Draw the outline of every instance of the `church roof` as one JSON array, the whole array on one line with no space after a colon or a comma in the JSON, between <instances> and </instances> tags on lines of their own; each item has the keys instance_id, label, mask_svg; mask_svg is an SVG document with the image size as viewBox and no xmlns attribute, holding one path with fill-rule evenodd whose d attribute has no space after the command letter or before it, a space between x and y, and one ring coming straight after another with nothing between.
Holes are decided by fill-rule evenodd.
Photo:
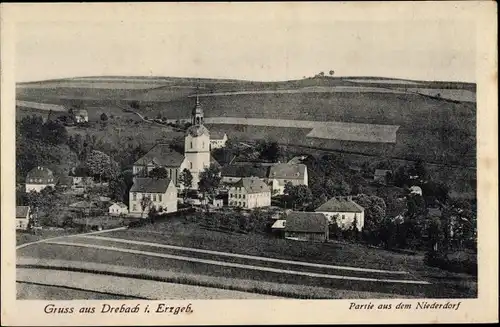
<instances>
[{"instance_id":1,"label":"church roof","mask_svg":"<svg viewBox=\"0 0 500 327\"><path fill-rule=\"evenodd\" d=\"M199 98L200 97L196 96L196 101L195 106L192 111L193 116L194 115L198 114L203 113L203 109L200 103Z\"/></svg>"},{"instance_id":2,"label":"church roof","mask_svg":"<svg viewBox=\"0 0 500 327\"><path fill-rule=\"evenodd\" d=\"M210 132L209 131L205 126L201 125L194 125L190 127L189 127L187 131L187 134L192 136L194 137L198 137L203 135L210 136Z\"/></svg>"},{"instance_id":3,"label":"church roof","mask_svg":"<svg viewBox=\"0 0 500 327\"><path fill-rule=\"evenodd\" d=\"M145 155L136 161L133 165L146 165L152 162L159 166L174 167L179 167L184 160L184 155L172 149L169 144L157 144Z\"/></svg>"},{"instance_id":4,"label":"church roof","mask_svg":"<svg viewBox=\"0 0 500 327\"><path fill-rule=\"evenodd\" d=\"M243 178L239 181L232 185L232 187L241 187L245 188L245 189L248 194L252 194L266 192L270 192L270 189L268 185L263 182L260 178L256 177L245 177L247 178Z\"/></svg>"}]
</instances>

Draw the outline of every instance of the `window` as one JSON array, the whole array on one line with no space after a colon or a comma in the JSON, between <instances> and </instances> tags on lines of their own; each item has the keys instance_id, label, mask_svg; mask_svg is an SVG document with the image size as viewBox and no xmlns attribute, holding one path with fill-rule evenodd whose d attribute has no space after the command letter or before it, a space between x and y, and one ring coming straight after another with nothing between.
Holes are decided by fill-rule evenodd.
<instances>
[{"instance_id":1,"label":"window","mask_svg":"<svg viewBox=\"0 0 500 327\"><path fill-rule=\"evenodd\" d=\"M158 201L161 202L162 200L162 194L159 194L158 197Z\"/></svg>"},{"instance_id":2,"label":"window","mask_svg":"<svg viewBox=\"0 0 500 327\"><path fill-rule=\"evenodd\" d=\"M206 147L205 146L205 142L203 140L202 144L202 148Z\"/></svg>"},{"instance_id":3,"label":"window","mask_svg":"<svg viewBox=\"0 0 500 327\"><path fill-rule=\"evenodd\" d=\"M242 198L245 199L245 194L244 195L243 193Z\"/></svg>"},{"instance_id":4,"label":"window","mask_svg":"<svg viewBox=\"0 0 500 327\"><path fill-rule=\"evenodd\" d=\"M153 201L156 201L156 194L153 194Z\"/></svg>"},{"instance_id":5,"label":"window","mask_svg":"<svg viewBox=\"0 0 500 327\"><path fill-rule=\"evenodd\" d=\"M193 142L191 140L190 144L190 148L193 148Z\"/></svg>"},{"instance_id":6,"label":"window","mask_svg":"<svg viewBox=\"0 0 500 327\"><path fill-rule=\"evenodd\" d=\"M133 204L133 211L136 211L137 209L136 204Z\"/></svg>"},{"instance_id":7,"label":"window","mask_svg":"<svg viewBox=\"0 0 500 327\"><path fill-rule=\"evenodd\" d=\"M137 193L133 193L132 195L133 201L136 201L137 199Z\"/></svg>"},{"instance_id":8,"label":"window","mask_svg":"<svg viewBox=\"0 0 500 327\"><path fill-rule=\"evenodd\" d=\"M190 169L193 169L193 165L191 161L190 164Z\"/></svg>"}]
</instances>

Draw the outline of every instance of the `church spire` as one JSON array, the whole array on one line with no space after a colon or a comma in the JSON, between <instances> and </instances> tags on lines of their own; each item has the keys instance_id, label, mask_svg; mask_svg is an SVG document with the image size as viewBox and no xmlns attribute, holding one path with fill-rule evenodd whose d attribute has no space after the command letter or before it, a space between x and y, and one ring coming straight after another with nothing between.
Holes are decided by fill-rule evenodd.
<instances>
[{"instance_id":1,"label":"church spire","mask_svg":"<svg viewBox=\"0 0 500 327\"><path fill-rule=\"evenodd\" d=\"M204 116L203 109L200 103L198 94L196 94L196 99L195 106L192 111L192 124L195 125L203 125L204 121Z\"/></svg>"}]
</instances>

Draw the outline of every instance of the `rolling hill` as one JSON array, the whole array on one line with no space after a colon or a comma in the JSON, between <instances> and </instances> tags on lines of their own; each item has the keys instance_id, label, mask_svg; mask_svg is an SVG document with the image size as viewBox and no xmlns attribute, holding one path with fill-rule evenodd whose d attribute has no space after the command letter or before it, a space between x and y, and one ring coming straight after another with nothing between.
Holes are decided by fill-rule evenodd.
<instances>
[{"instance_id":1,"label":"rolling hill","mask_svg":"<svg viewBox=\"0 0 500 327\"><path fill-rule=\"evenodd\" d=\"M78 100L91 111L120 104L138 104L138 111L150 117L162 116L171 119L187 118L194 102L193 95L198 93L207 118L262 118L270 120L268 126L255 126L236 124L210 124L210 128L226 131L231 138L253 140L263 138L289 144L383 157L411 160L420 159L445 166L452 165L475 170L476 160L476 84L452 82L419 81L370 77L317 77L290 81L266 82L168 77L138 77L107 76L103 77L83 77L17 84L17 100L62 105L69 108ZM276 126L271 119L387 125L397 126L396 143L357 142L348 137L340 140L328 134L339 135L327 129L309 134L311 129L304 128ZM18 107L19 113L30 109ZM98 114L88 113L95 118Z\"/></svg>"}]
</instances>

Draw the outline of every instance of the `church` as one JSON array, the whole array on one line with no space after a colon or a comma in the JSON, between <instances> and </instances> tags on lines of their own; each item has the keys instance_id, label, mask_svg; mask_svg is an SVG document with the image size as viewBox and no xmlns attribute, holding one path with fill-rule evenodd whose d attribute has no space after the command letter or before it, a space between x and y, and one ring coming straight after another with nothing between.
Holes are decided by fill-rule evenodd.
<instances>
[{"instance_id":1,"label":"church","mask_svg":"<svg viewBox=\"0 0 500 327\"><path fill-rule=\"evenodd\" d=\"M133 172L135 176L146 176L153 168L162 167L166 169L170 178L177 187L180 187L179 180L179 176L184 169L188 169L193 176L192 189L197 189L201 172L212 164L219 165L213 158L210 153L211 145L210 132L204 125L204 112L197 95L195 105L191 113L191 125L187 130L185 135L184 150L183 154L172 149L169 144L157 144L145 155L136 161L133 166Z\"/></svg>"}]
</instances>

